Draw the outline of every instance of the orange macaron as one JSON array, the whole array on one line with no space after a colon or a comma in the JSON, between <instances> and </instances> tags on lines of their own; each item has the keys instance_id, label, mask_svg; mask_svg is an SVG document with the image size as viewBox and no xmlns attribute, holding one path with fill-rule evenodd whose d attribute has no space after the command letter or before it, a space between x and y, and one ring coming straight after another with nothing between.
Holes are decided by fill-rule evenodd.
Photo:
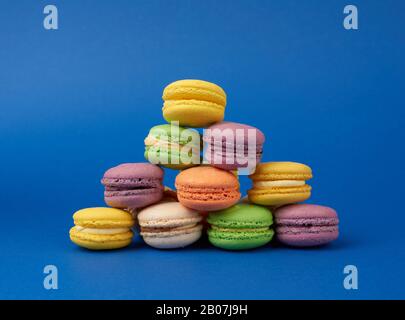
<instances>
[{"instance_id":1,"label":"orange macaron","mask_svg":"<svg viewBox=\"0 0 405 320\"><path fill-rule=\"evenodd\" d=\"M237 177L233 174L231 172L208 166L199 166L184 170L178 174L175 181L175 185L177 190L177 195L180 203L189 208L200 211L214 211L227 208L237 203L241 196L239 189L239 183Z\"/></svg>"}]
</instances>

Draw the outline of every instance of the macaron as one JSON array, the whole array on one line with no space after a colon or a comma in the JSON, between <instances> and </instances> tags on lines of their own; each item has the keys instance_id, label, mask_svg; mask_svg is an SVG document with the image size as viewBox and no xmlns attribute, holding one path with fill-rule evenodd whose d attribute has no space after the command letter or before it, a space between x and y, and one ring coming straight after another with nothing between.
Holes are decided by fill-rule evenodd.
<instances>
[{"instance_id":1,"label":"macaron","mask_svg":"<svg viewBox=\"0 0 405 320\"><path fill-rule=\"evenodd\" d=\"M221 122L208 127L204 132L203 141L207 146L204 151L204 158L209 164L215 167L226 170L235 170L243 168L249 168L250 173L254 172L255 167L261 160L265 135L258 129L248 125L232 122Z\"/></svg>"},{"instance_id":2,"label":"macaron","mask_svg":"<svg viewBox=\"0 0 405 320\"><path fill-rule=\"evenodd\" d=\"M164 186L162 185L163 175L163 170L158 166L148 163L125 163L112 168L111 168L105 172L101 182L105 187L104 198L107 205L118 208L140 208L157 202L162 199Z\"/></svg>"},{"instance_id":3,"label":"macaron","mask_svg":"<svg viewBox=\"0 0 405 320\"><path fill-rule=\"evenodd\" d=\"M116 249L128 246L131 242L133 237L133 233L131 230L134 224L134 220L132 216L129 212L120 209L100 207L95 207L78 210L73 216L75 226L70 229L70 240L79 246L94 250L99 250Z\"/></svg>"},{"instance_id":4,"label":"macaron","mask_svg":"<svg viewBox=\"0 0 405 320\"><path fill-rule=\"evenodd\" d=\"M329 207L311 204L293 204L281 207L275 211L276 232L278 241L284 244L292 246L301 247L316 246L326 244L337 239L339 234L338 223L339 225L339 220L336 211Z\"/></svg>"},{"instance_id":5,"label":"macaron","mask_svg":"<svg viewBox=\"0 0 405 320\"><path fill-rule=\"evenodd\" d=\"M158 125L151 128L148 135L145 139L145 151L144 156L149 162L173 169L185 169L200 164L200 158L201 138L199 132L193 129L189 129L169 124L165 124L163 125Z\"/></svg>"},{"instance_id":6,"label":"macaron","mask_svg":"<svg viewBox=\"0 0 405 320\"><path fill-rule=\"evenodd\" d=\"M311 188L305 181L312 178L312 171L310 167L304 164L293 162L269 162L267 163L261 163L257 166L254 174L250 175L250 177L253 181L253 188L248 191L249 201L256 204L270 206L277 206L304 201L310 197L311 193Z\"/></svg>"},{"instance_id":7,"label":"macaron","mask_svg":"<svg viewBox=\"0 0 405 320\"><path fill-rule=\"evenodd\" d=\"M186 79L173 82L166 87L163 92L163 97L164 102L163 109L163 116L165 120L169 122L174 121L178 121L180 126L195 127L206 127L212 124L223 120L226 103L226 94L222 88L215 84L206 81Z\"/></svg>"},{"instance_id":8,"label":"macaron","mask_svg":"<svg viewBox=\"0 0 405 320\"><path fill-rule=\"evenodd\" d=\"M227 209L212 213L209 215L207 220L210 225L208 232L209 241L215 246L223 249L234 250L241 250L257 248L270 242L275 232L270 228L273 222L272 213L267 208L255 205L247 204L238 204Z\"/></svg>"},{"instance_id":9,"label":"macaron","mask_svg":"<svg viewBox=\"0 0 405 320\"><path fill-rule=\"evenodd\" d=\"M237 177L233 174L231 172L208 166L198 166L183 171L178 174L175 180L175 184L177 191L177 195L180 203L189 208L199 211L214 211L224 209L236 204L239 200L241 195L239 191L239 183Z\"/></svg>"},{"instance_id":10,"label":"macaron","mask_svg":"<svg viewBox=\"0 0 405 320\"><path fill-rule=\"evenodd\" d=\"M165 202L153 205L141 210L138 215L138 220L140 227L140 233L146 243L155 248L164 249L181 248L189 245L195 242L201 237L202 231L202 227L201 223L202 218L197 211L185 207L178 202Z\"/></svg>"}]
</instances>

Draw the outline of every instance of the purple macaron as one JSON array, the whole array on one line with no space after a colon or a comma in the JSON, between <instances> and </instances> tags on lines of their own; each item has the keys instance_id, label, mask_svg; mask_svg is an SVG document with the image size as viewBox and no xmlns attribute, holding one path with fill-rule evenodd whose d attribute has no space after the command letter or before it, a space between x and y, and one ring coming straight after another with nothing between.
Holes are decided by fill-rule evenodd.
<instances>
[{"instance_id":1,"label":"purple macaron","mask_svg":"<svg viewBox=\"0 0 405 320\"><path fill-rule=\"evenodd\" d=\"M205 160L210 164L215 167L226 170L235 170L249 167L254 168L261 160L265 135L258 129L248 125L231 122L221 122L211 126L204 131L203 140L206 145L204 156Z\"/></svg>"},{"instance_id":2,"label":"purple macaron","mask_svg":"<svg viewBox=\"0 0 405 320\"><path fill-rule=\"evenodd\" d=\"M292 204L278 208L274 213L276 225L276 234L279 241L280 242L287 245L299 247L305 247L322 245L337 239L339 234L338 226L339 220L336 211L329 207L310 204Z\"/></svg>"},{"instance_id":3,"label":"purple macaron","mask_svg":"<svg viewBox=\"0 0 405 320\"><path fill-rule=\"evenodd\" d=\"M157 202L162 199L164 186L162 185L163 175L163 170L158 166L148 163L124 163L106 171L101 182L105 187L104 198L107 205L117 208L140 208Z\"/></svg>"}]
</instances>

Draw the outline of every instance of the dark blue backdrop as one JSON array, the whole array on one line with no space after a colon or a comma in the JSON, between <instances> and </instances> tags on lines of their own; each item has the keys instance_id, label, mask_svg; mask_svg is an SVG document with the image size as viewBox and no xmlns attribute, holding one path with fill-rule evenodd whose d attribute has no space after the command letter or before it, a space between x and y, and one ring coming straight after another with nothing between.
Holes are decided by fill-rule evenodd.
<instances>
[{"instance_id":1,"label":"dark blue backdrop","mask_svg":"<svg viewBox=\"0 0 405 320\"><path fill-rule=\"evenodd\" d=\"M359 31L348 31L343 28L343 7L351 1L238 1L234 0L178 1L52 1L59 8L59 31L46 31L42 25L45 1L4 1L0 2L0 67L1 225L0 298L258 298L262 299L307 298L405 298L404 210L401 205L404 189L404 55L405 6L403 1L354 1L359 10ZM185 78L197 78L219 83L229 95L225 119L258 126L266 135L264 161L290 160L309 164L313 169L313 195L309 202L335 207L341 217L341 238L325 248L303 250L269 247L249 252L234 253L217 250L203 243L189 249L174 251L158 251L143 245L139 239L130 249L112 252L88 252L74 246L67 238L74 211L83 207L103 205L103 190L99 181L106 169L119 163L143 161L143 140L150 127L164 122L161 112L163 87L172 81ZM359 273L359 291L348 291L343 288L343 267L349 264L357 265ZM43 267L50 263L59 268L59 290L43 289ZM172 186L176 172L167 170L165 182ZM246 192L251 182L244 176L241 187Z\"/></svg>"}]
</instances>

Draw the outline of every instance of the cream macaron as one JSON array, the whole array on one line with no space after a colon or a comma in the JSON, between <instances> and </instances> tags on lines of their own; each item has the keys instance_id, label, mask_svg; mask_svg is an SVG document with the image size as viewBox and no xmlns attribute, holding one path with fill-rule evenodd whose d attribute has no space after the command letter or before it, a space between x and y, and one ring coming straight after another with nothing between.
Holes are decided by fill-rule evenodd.
<instances>
[{"instance_id":1,"label":"cream macaron","mask_svg":"<svg viewBox=\"0 0 405 320\"><path fill-rule=\"evenodd\" d=\"M163 112L163 116L167 122L178 121L180 126L193 127L206 127L212 124L223 120L227 97L225 91L218 85L206 81L193 79L177 80L165 87L162 97L164 101Z\"/></svg>"},{"instance_id":2,"label":"cream macaron","mask_svg":"<svg viewBox=\"0 0 405 320\"><path fill-rule=\"evenodd\" d=\"M201 223L202 217L197 211L187 208L178 202L164 202L150 206L140 211L138 215L138 220L140 227L140 233L146 243L154 248L165 249L179 248L187 246L195 242L201 237L202 231L202 227Z\"/></svg>"},{"instance_id":3,"label":"cream macaron","mask_svg":"<svg viewBox=\"0 0 405 320\"><path fill-rule=\"evenodd\" d=\"M250 175L250 177L253 181L253 188L248 191L248 197L250 202L261 205L270 206L277 206L304 201L310 197L311 193L311 187L305 181L312 178L312 171L310 167L304 164L293 162L269 162L267 163L261 163L257 166L254 174Z\"/></svg>"},{"instance_id":4,"label":"cream macaron","mask_svg":"<svg viewBox=\"0 0 405 320\"><path fill-rule=\"evenodd\" d=\"M79 246L94 250L102 250L122 248L128 246L131 242L133 237L133 233L131 230L134 224L134 219L131 213L120 209L101 207L96 207L78 210L73 216L75 226L70 229L70 240Z\"/></svg>"}]
</instances>

